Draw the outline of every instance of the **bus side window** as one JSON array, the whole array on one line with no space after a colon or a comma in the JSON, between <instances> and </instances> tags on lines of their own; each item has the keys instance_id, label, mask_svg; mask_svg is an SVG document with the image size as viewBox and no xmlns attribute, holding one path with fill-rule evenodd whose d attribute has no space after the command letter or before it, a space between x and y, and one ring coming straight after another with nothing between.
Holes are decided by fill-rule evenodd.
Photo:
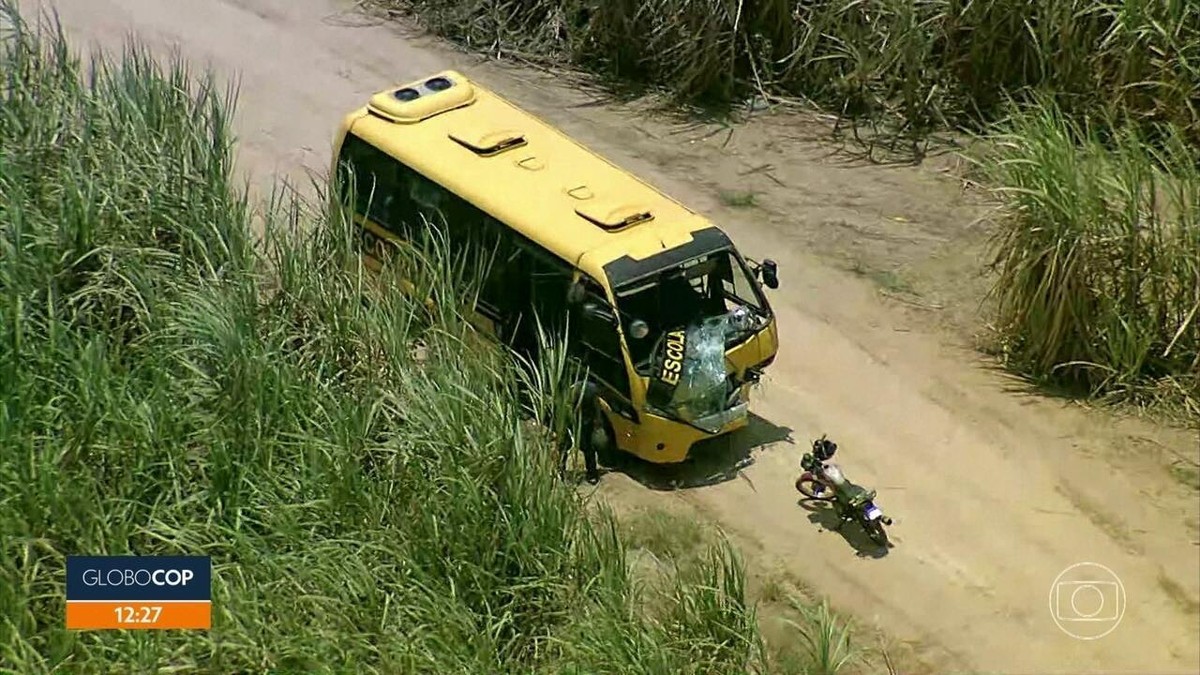
<instances>
[{"instance_id":1,"label":"bus side window","mask_svg":"<svg viewBox=\"0 0 1200 675\"><path fill-rule=\"evenodd\" d=\"M449 193L432 181L410 168L405 167L403 180L405 188L404 193L407 207L406 225L411 228L427 227L426 223L447 231L449 237L452 233L447 230L454 225L454 215L448 212L450 197Z\"/></svg>"},{"instance_id":2,"label":"bus side window","mask_svg":"<svg viewBox=\"0 0 1200 675\"><path fill-rule=\"evenodd\" d=\"M527 264L524 268L529 276L530 304L538 320L549 335L561 336L567 324L568 308L566 300L568 291L573 278L573 271L565 262L543 251L535 250L531 245L523 258Z\"/></svg>"},{"instance_id":3,"label":"bus side window","mask_svg":"<svg viewBox=\"0 0 1200 675\"><path fill-rule=\"evenodd\" d=\"M463 259L467 274L479 273L485 276L473 279L479 282L479 307L485 314L503 321L515 307L511 283L514 267L519 266L515 258L517 251L513 245L513 236L506 226L469 202L432 182L423 179L429 204L437 204L438 211L422 210L429 222L446 233L448 253L454 261Z\"/></svg>"},{"instance_id":4,"label":"bus side window","mask_svg":"<svg viewBox=\"0 0 1200 675\"><path fill-rule=\"evenodd\" d=\"M480 280L479 309L491 318L502 320L512 306L510 279L511 271L516 263L512 236L507 227L467 201L407 166L397 163L400 172L399 211L405 238L418 243L434 229L445 235L446 252L450 257L448 264L464 264L467 272L487 271L487 276Z\"/></svg>"},{"instance_id":5,"label":"bus side window","mask_svg":"<svg viewBox=\"0 0 1200 675\"><path fill-rule=\"evenodd\" d=\"M363 143L358 137L348 133L344 138L339 152L337 172L337 181L338 197L345 203L349 198L351 189L354 190L355 202L349 205L357 214L361 214L363 201L361 193L362 173L362 157L361 148Z\"/></svg>"},{"instance_id":6,"label":"bus side window","mask_svg":"<svg viewBox=\"0 0 1200 675\"><path fill-rule=\"evenodd\" d=\"M478 265L487 269L480 292L480 300L494 309L500 314L507 314L521 309L519 302L524 299L520 293L515 293L511 282L521 269L520 251L514 244L512 233L507 231L507 227L487 214L472 208L475 212L475 217L463 223L474 258Z\"/></svg>"},{"instance_id":7,"label":"bus side window","mask_svg":"<svg viewBox=\"0 0 1200 675\"><path fill-rule=\"evenodd\" d=\"M459 248L463 225L455 221L474 218L478 211L433 181L353 134L346 134L339 163L342 197L349 184L347 168L353 173L355 194L354 210L360 216L364 216L409 241L419 241L428 221L440 229L446 229L454 251Z\"/></svg>"},{"instance_id":8,"label":"bus side window","mask_svg":"<svg viewBox=\"0 0 1200 675\"><path fill-rule=\"evenodd\" d=\"M582 305L591 303L612 314L611 320L593 316L585 312L578 312L579 321L571 323L579 327L579 341L583 348L585 362L595 376L627 401L631 396L629 381L617 328L616 314L599 285L593 280L585 276L582 280L587 290Z\"/></svg>"},{"instance_id":9,"label":"bus side window","mask_svg":"<svg viewBox=\"0 0 1200 675\"><path fill-rule=\"evenodd\" d=\"M399 232L396 210L400 186L399 163L384 153L353 134L348 134L344 140L340 161L342 198L350 186L349 177L353 174L355 195L354 212L360 216L365 217L391 230Z\"/></svg>"},{"instance_id":10,"label":"bus side window","mask_svg":"<svg viewBox=\"0 0 1200 675\"><path fill-rule=\"evenodd\" d=\"M402 218L407 237L416 242L432 228L444 234L451 256L460 255L464 248L486 242L489 248L494 246L494 228L501 225L479 209L439 184L406 165L398 164L401 172Z\"/></svg>"}]
</instances>

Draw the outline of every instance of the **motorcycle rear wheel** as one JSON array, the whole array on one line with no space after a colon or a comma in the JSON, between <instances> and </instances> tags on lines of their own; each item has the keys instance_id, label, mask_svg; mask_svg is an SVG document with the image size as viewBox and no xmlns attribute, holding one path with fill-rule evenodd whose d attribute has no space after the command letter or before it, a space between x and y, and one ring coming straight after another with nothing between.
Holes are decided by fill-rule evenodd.
<instances>
[{"instance_id":1,"label":"motorcycle rear wheel","mask_svg":"<svg viewBox=\"0 0 1200 675\"><path fill-rule=\"evenodd\" d=\"M889 538L883 525L879 520L864 521L864 528L871 541L881 547L887 548L889 544Z\"/></svg>"},{"instance_id":2,"label":"motorcycle rear wheel","mask_svg":"<svg viewBox=\"0 0 1200 675\"><path fill-rule=\"evenodd\" d=\"M807 472L798 477L795 482L795 486L798 491L807 497L811 499L823 501L829 501L833 499L833 490L816 480L811 473Z\"/></svg>"}]
</instances>

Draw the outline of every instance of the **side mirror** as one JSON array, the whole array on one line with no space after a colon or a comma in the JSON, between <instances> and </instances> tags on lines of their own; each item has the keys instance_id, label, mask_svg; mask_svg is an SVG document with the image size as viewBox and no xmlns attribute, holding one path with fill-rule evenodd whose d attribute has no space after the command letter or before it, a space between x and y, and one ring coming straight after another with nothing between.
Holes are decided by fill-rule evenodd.
<instances>
[{"instance_id":1,"label":"side mirror","mask_svg":"<svg viewBox=\"0 0 1200 675\"><path fill-rule=\"evenodd\" d=\"M599 394L599 387L591 378L575 382L571 389L572 396L578 396L580 401L585 405L593 405Z\"/></svg>"},{"instance_id":2,"label":"side mirror","mask_svg":"<svg viewBox=\"0 0 1200 675\"><path fill-rule=\"evenodd\" d=\"M578 282L574 282L569 286L567 294L567 301L569 305L577 305L586 297L586 290L583 284Z\"/></svg>"},{"instance_id":3,"label":"side mirror","mask_svg":"<svg viewBox=\"0 0 1200 675\"><path fill-rule=\"evenodd\" d=\"M582 305L582 309L584 316L590 319L606 323L613 323L616 319L607 309L595 303L589 303Z\"/></svg>"},{"instance_id":4,"label":"side mirror","mask_svg":"<svg viewBox=\"0 0 1200 675\"><path fill-rule=\"evenodd\" d=\"M762 279L765 286L773 290L779 288L778 269L778 265L774 260L768 259L764 259L761 266Z\"/></svg>"}]
</instances>

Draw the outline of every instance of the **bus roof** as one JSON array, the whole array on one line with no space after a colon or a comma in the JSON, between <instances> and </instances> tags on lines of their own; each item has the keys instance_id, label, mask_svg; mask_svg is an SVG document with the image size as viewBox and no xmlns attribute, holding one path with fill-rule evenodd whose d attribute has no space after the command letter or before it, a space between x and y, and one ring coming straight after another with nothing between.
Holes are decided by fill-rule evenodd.
<instances>
[{"instance_id":1,"label":"bus roof","mask_svg":"<svg viewBox=\"0 0 1200 675\"><path fill-rule=\"evenodd\" d=\"M616 260L637 261L693 242L693 233L714 227L712 223L534 116L454 71L445 71L412 83L391 88L373 96L368 104L346 118L342 132L350 131L440 184L577 267L604 281L604 266Z\"/></svg>"}]
</instances>

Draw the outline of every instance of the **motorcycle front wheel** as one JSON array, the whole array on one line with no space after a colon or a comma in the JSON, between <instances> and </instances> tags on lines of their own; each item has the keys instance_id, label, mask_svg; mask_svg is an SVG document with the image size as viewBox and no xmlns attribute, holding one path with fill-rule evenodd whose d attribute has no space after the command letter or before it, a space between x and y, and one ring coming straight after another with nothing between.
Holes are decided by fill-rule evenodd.
<instances>
[{"instance_id":1,"label":"motorcycle front wheel","mask_svg":"<svg viewBox=\"0 0 1200 675\"><path fill-rule=\"evenodd\" d=\"M869 521L865 521L863 525L867 535L878 546L886 548L889 544L889 539L882 523L878 520L873 520Z\"/></svg>"},{"instance_id":2,"label":"motorcycle front wheel","mask_svg":"<svg viewBox=\"0 0 1200 675\"><path fill-rule=\"evenodd\" d=\"M833 498L833 491L823 484L815 479L811 472L805 472L796 479L795 484L796 489L808 498L817 500L828 501Z\"/></svg>"}]
</instances>

